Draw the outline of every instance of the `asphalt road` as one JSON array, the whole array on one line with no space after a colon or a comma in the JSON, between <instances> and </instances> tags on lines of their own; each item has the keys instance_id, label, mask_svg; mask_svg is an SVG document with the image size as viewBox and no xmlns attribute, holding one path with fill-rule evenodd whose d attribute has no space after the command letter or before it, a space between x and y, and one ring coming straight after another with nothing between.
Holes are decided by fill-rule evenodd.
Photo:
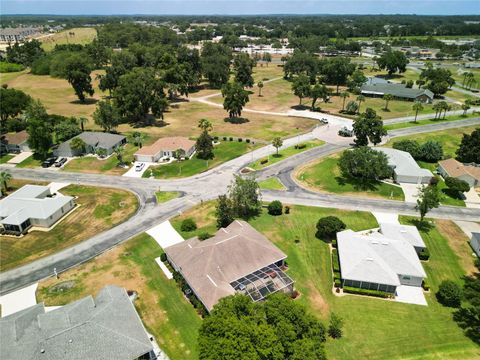
<instances>
[{"instance_id":1,"label":"asphalt road","mask_svg":"<svg viewBox=\"0 0 480 360\"><path fill-rule=\"evenodd\" d=\"M203 201L215 198L224 193L234 177L240 170L251 162L275 152L274 146L268 145L220 165L213 169L192 177L180 179L162 180L124 177L95 174L72 173L47 169L25 169L0 166L0 170L8 170L14 178L75 183L96 186L105 186L127 189L135 193L139 200L139 210L135 215L122 224L62 251L0 274L0 295L7 293L52 275L55 267L58 273L84 262L166 220L182 212ZM267 201L275 199L288 203L356 210L384 211L397 212L403 214L414 214L413 204L391 201L314 193L302 188L292 180L291 173L295 167L320 157L339 151L344 147L337 145L327 144L294 156L257 172L256 176L260 179L277 176L283 181L289 190L285 192L271 191L263 191L263 198ZM467 120L401 129L390 132L390 136L398 136L457 127L480 123L479 118ZM434 217L467 220L480 220L480 210L455 207L442 207L429 213ZM159 190L166 191L180 191L184 196L162 204L155 204L154 192ZM315 138L315 130L309 133L285 140L284 147Z\"/></svg>"}]
</instances>

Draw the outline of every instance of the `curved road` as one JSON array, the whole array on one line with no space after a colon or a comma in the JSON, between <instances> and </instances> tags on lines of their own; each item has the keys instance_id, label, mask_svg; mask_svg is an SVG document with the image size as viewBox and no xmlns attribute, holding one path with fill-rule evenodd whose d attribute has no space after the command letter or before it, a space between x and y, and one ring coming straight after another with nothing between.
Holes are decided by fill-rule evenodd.
<instances>
[{"instance_id":1,"label":"curved road","mask_svg":"<svg viewBox=\"0 0 480 360\"><path fill-rule=\"evenodd\" d=\"M202 201L212 199L225 192L234 175L251 162L275 152L274 146L268 145L220 165L199 175L181 179L161 180L66 172L47 169L23 169L0 166L0 170L8 170L14 177L26 179L76 183L88 185L116 187L127 189L138 195L140 205L138 212L126 222L60 252L44 257L33 262L0 274L0 294L7 293L52 275L55 267L59 273L88 260L124 241L187 209ZM314 193L300 187L291 178L292 171L298 165L340 150L345 147L332 144L327 144L296 155L256 173L257 177L261 179L278 175L290 191L262 191L264 200L278 199L286 203L347 209L376 210L406 214L414 214L413 205L400 202ZM400 129L389 132L390 137L457 127L480 123L480 119L466 120ZM469 209L454 207L442 207L431 212L432 216L451 219L480 220L480 209ZM180 191L184 196L159 205L156 204L154 194L157 190L168 191ZM285 140L283 147L288 147L300 142L316 138L318 127L311 132Z\"/></svg>"}]
</instances>

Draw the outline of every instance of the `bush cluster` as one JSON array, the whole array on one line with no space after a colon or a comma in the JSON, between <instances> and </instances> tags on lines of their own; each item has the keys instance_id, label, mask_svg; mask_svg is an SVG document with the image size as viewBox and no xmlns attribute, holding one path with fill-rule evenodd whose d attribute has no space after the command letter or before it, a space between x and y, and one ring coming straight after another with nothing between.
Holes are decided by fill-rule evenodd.
<instances>
[{"instance_id":1,"label":"bush cluster","mask_svg":"<svg viewBox=\"0 0 480 360\"><path fill-rule=\"evenodd\" d=\"M438 292L437 291L436 296L438 301L445 306L452 307L456 307L454 308L460 307L462 298L462 290L459 285L454 282L450 280L445 280L440 284Z\"/></svg>"},{"instance_id":2,"label":"bush cluster","mask_svg":"<svg viewBox=\"0 0 480 360\"><path fill-rule=\"evenodd\" d=\"M306 144L304 143L300 143L302 144L297 144L293 147L296 149L302 149L306 148Z\"/></svg>"},{"instance_id":3,"label":"bush cluster","mask_svg":"<svg viewBox=\"0 0 480 360\"><path fill-rule=\"evenodd\" d=\"M268 212L270 215L277 216L282 215L283 210L283 206L281 202L277 200L273 200L268 206Z\"/></svg>"},{"instance_id":4,"label":"bush cluster","mask_svg":"<svg viewBox=\"0 0 480 360\"><path fill-rule=\"evenodd\" d=\"M440 142L432 140L429 140L422 144L417 141L413 140L401 140L393 143L393 148L398 150L405 151L411 154L415 160L421 160L429 162L436 162L442 159L444 155L442 146Z\"/></svg>"},{"instance_id":5,"label":"bush cluster","mask_svg":"<svg viewBox=\"0 0 480 360\"><path fill-rule=\"evenodd\" d=\"M181 231L188 232L189 232L193 231L197 229L197 225L193 219L192 218L188 218L184 220L183 220L181 224Z\"/></svg>"},{"instance_id":6,"label":"bush cluster","mask_svg":"<svg viewBox=\"0 0 480 360\"><path fill-rule=\"evenodd\" d=\"M428 260L430 256L429 250L427 248L423 248L425 249L422 249L420 253L418 255L420 260Z\"/></svg>"},{"instance_id":7,"label":"bush cluster","mask_svg":"<svg viewBox=\"0 0 480 360\"><path fill-rule=\"evenodd\" d=\"M268 158L264 158L266 159L262 159L260 162L260 164L263 164L261 165L268 163L269 159L268 161Z\"/></svg>"},{"instance_id":8,"label":"bush cluster","mask_svg":"<svg viewBox=\"0 0 480 360\"><path fill-rule=\"evenodd\" d=\"M385 298L393 298L394 295L390 293L377 290L362 289L353 287L345 286L344 285L343 290L344 292L348 293L378 297Z\"/></svg>"},{"instance_id":9,"label":"bush cluster","mask_svg":"<svg viewBox=\"0 0 480 360\"><path fill-rule=\"evenodd\" d=\"M336 233L345 229L346 225L338 218L334 216L328 216L319 219L316 226L317 230L316 235L317 238L326 238L331 239L336 237Z\"/></svg>"}]
</instances>

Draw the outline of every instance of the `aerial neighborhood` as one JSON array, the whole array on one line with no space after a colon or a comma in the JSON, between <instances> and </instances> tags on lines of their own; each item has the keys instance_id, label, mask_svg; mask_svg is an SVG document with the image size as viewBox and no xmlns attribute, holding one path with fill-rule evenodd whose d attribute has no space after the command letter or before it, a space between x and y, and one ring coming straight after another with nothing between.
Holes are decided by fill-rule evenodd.
<instances>
[{"instance_id":1,"label":"aerial neighborhood","mask_svg":"<svg viewBox=\"0 0 480 360\"><path fill-rule=\"evenodd\" d=\"M109 3L108 15L94 15L86 1L69 8L60 1L53 5L11 0L0 20L0 359L209 359L315 360L336 359L479 359L480 349L480 14L457 3L455 12L438 0L431 1L441 15L431 15L418 4L377 3L363 15L318 15L315 4L328 14L330 5L313 2L278 3L281 15L269 15L247 2L204 2L201 9L176 6L176 15L165 15L156 2L125 2L121 10Z\"/></svg>"}]
</instances>

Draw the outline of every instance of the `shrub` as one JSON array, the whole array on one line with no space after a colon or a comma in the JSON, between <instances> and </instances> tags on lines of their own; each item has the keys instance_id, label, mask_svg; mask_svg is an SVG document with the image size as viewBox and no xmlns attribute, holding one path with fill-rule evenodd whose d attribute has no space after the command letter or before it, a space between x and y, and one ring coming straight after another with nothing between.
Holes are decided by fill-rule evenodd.
<instances>
[{"instance_id":1,"label":"shrub","mask_svg":"<svg viewBox=\"0 0 480 360\"><path fill-rule=\"evenodd\" d=\"M181 224L181 231L188 232L193 231L197 229L197 226L195 222L192 218L188 218L184 220L183 220Z\"/></svg>"},{"instance_id":2,"label":"shrub","mask_svg":"<svg viewBox=\"0 0 480 360\"><path fill-rule=\"evenodd\" d=\"M300 143L302 144L298 144L293 147L296 149L302 149L306 148L306 144L304 143Z\"/></svg>"},{"instance_id":3,"label":"shrub","mask_svg":"<svg viewBox=\"0 0 480 360\"><path fill-rule=\"evenodd\" d=\"M203 240L202 241L212 237L213 236L209 233L207 232L203 232L198 235L199 240Z\"/></svg>"},{"instance_id":4,"label":"shrub","mask_svg":"<svg viewBox=\"0 0 480 360\"><path fill-rule=\"evenodd\" d=\"M339 262L338 253L337 249L333 249L332 252L332 267L334 272L340 272L340 267Z\"/></svg>"},{"instance_id":5,"label":"shrub","mask_svg":"<svg viewBox=\"0 0 480 360\"><path fill-rule=\"evenodd\" d=\"M344 285L343 290L344 292L354 294L365 295L384 298L393 298L393 294L381 291L375 290L362 289L353 287L345 286Z\"/></svg>"},{"instance_id":6,"label":"shrub","mask_svg":"<svg viewBox=\"0 0 480 360\"><path fill-rule=\"evenodd\" d=\"M334 285L336 288L340 288L341 286L341 280L339 279L335 279L334 281Z\"/></svg>"},{"instance_id":7,"label":"shrub","mask_svg":"<svg viewBox=\"0 0 480 360\"><path fill-rule=\"evenodd\" d=\"M462 294L462 290L459 285L454 282L450 280L444 280L440 285L437 293L436 294L437 299L441 304L445 306L458 308L461 304Z\"/></svg>"},{"instance_id":8,"label":"shrub","mask_svg":"<svg viewBox=\"0 0 480 360\"><path fill-rule=\"evenodd\" d=\"M328 331L329 336L333 338L334 339L341 338L342 336L342 330L343 322L341 318L334 313L332 313L331 316Z\"/></svg>"},{"instance_id":9,"label":"shrub","mask_svg":"<svg viewBox=\"0 0 480 360\"><path fill-rule=\"evenodd\" d=\"M250 139L246 139L246 143L250 143L252 141Z\"/></svg>"},{"instance_id":10,"label":"shrub","mask_svg":"<svg viewBox=\"0 0 480 360\"><path fill-rule=\"evenodd\" d=\"M285 214L289 214L290 212L290 207L289 206L285 206Z\"/></svg>"},{"instance_id":11,"label":"shrub","mask_svg":"<svg viewBox=\"0 0 480 360\"><path fill-rule=\"evenodd\" d=\"M443 157L443 148L440 142L432 140L429 140L421 145L420 150L420 158L425 161L434 163L442 159Z\"/></svg>"},{"instance_id":12,"label":"shrub","mask_svg":"<svg viewBox=\"0 0 480 360\"><path fill-rule=\"evenodd\" d=\"M261 165L268 163L269 159L268 161L268 158L264 158L266 159L262 159L260 162L260 164L263 164Z\"/></svg>"},{"instance_id":13,"label":"shrub","mask_svg":"<svg viewBox=\"0 0 480 360\"><path fill-rule=\"evenodd\" d=\"M227 137L225 135L223 138L223 141L227 141Z\"/></svg>"},{"instance_id":14,"label":"shrub","mask_svg":"<svg viewBox=\"0 0 480 360\"><path fill-rule=\"evenodd\" d=\"M4 62L0 62L0 73L3 73L16 72L24 70L25 67L23 65L14 63Z\"/></svg>"},{"instance_id":15,"label":"shrub","mask_svg":"<svg viewBox=\"0 0 480 360\"><path fill-rule=\"evenodd\" d=\"M413 140L402 140L393 143L393 148L398 150L405 151L411 154L414 159L418 159L420 156L420 145L417 141Z\"/></svg>"},{"instance_id":16,"label":"shrub","mask_svg":"<svg viewBox=\"0 0 480 360\"><path fill-rule=\"evenodd\" d=\"M242 138L238 138L238 142L242 142L244 140Z\"/></svg>"},{"instance_id":17,"label":"shrub","mask_svg":"<svg viewBox=\"0 0 480 360\"><path fill-rule=\"evenodd\" d=\"M448 177L445 179L445 183L450 190L454 192L460 193L467 192L471 189L469 185L466 181L452 177Z\"/></svg>"},{"instance_id":18,"label":"shrub","mask_svg":"<svg viewBox=\"0 0 480 360\"><path fill-rule=\"evenodd\" d=\"M346 228L346 226L341 220L334 216L327 216L319 219L316 226L317 230L316 235L317 238L326 238L331 239L336 237L336 233Z\"/></svg>"},{"instance_id":19,"label":"shrub","mask_svg":"<svg viewBox=\"0 0 480 360\"><path fill-rule=\"evenodd\" d=\"M420 260L428 260L430 256L429 251L427 248L424 248L419 254L419 256L418 254Z\"/></svg>"},{"instance_id":20,"label":"shrub","mask_svg":"<svg viewBox=\"0 0 480 360\"><path fill-rule=\"evenodd\" d=\"M167 257L166 253L162 253L160 257L160 260L163 262L167 261Z\"/></svg>"},{"instance_id":21,"label":"shrub","mask_svg":"<svg viewBox=\"0 0 480 360\"><path fill-rule=\"evenodd\" d=\"M337 246L337 240L335 239L334 238L331 242L332 247L336 248Z\"/></svg>"},{"instance_id":22,"label":"shrub","mask_svg":"<svg viewBox=\"0 0 480 360\"><path fill-rule=\"evenodd\" d=\"M219 139L219 137L218 136L214 136L213 140L214 138L214 141L218 141Z\"/></svg>"},{"instance_id":23,"label":"shrub","mask_svg":"<svg viewBox=\"0 0 480 360\"><path fill-rule=\"evenodd\" d=\"M283 210L283 206L281 202L277 200L273 201L268 205L268 212L270 215L277 216L282 214Z\"/></svg>"},{"instance_id":24,"label":"shrub","mask_svg":"<svg viewBox=\"0 0 480 360\"><path fill-rule=\"evenodd\" d=\"M425 291L429 291L430 290L430 286L426 279L425 278L422 282L422 287Z\"/></svg>"},{"instance_id":25,"label":"shrub","mask_svg":"<svg viewBox=\"0 0 480 360\"><path fill-rule=\"evenodd\" d=\"M230 136L229 141L233 141L233 137L231 137Z\"/></svg>"}]
</instances>

